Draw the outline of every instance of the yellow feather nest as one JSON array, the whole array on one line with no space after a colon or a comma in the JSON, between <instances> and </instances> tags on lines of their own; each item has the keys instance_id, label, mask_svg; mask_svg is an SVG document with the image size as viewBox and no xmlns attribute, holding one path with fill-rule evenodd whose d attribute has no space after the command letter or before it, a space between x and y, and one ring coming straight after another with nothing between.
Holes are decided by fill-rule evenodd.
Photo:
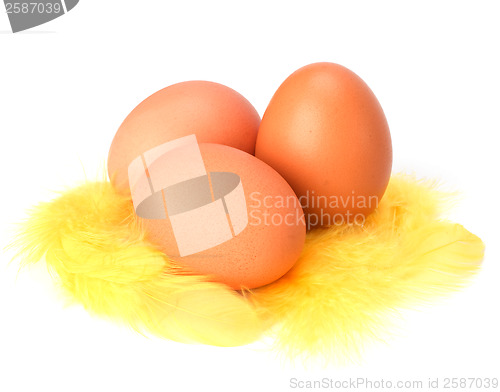
<instances>
[{"instance_id":1,"label":"yellow feather nest","mask_svg":"<svg viewBox=\"0 0 500 392\"><path fill-rule=\"evenodd\" d=\"M108 181L90 182L63 193L56 200L38 205L24 224L14 244L24 265L44 259L71 298L92 313L124 322L138 331L182 342L195 342L220 346L233 346L247 344L266 334L274 336L278 348L290 358L319 355L331 359L348 359L358 354L366 342L385 336L396 311L460 288L479 267L485 248L481 240L458 224L440 219L448 197L436 189L436 185L399 174L393 177L378 209L368 217L364 226L338 226L310 231L302 255L292 270L279 280L267 286L244 293L235 292L226 286L197 275L174 263L152 245L136 220L131 201L127 196L117 193Z\"/></svg>"}]
</instances>

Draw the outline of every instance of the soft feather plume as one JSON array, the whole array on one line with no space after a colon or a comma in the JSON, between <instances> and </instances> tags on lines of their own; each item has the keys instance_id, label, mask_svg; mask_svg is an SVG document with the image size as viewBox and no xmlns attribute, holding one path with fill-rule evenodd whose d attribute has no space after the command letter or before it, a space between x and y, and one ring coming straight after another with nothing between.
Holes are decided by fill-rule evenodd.
<instances>
[{"instance_id":1,"label":"soft feather plume","mask_svg":"<svg viewBox=\"0 0 500 392\"><path fill-rule=\"evenodd\" d=\"M115 192L109 182L90 182L64 193L52 202L40 204L32 213L15 242L24 264L36 262L44 257L50 268L56 272L59 281L75 301L81 303L92 313L126 322L136 330L183 342L195 342L223 346L242 345L258 339L266 325L276 338L277 346L290 358L321 355L328 359L347 360L357 356L367 341L384 337L397 310L415 305L460 288L479 267L484 248L482 241L458 224L439 219L447 204L447 196L437 191L434 185L405 176L395 176L391 181L379 208L368 218L364 226L338 226L308 232L304 250L295 267L281 279L269 285L240 295L222 284L213 283L206 277L193 275L160 252L145 238L145 233L137 223L130 198Z\"/></svg>"},{"instance_id":2,"label":"soft feather plume","mask_svg":"<svg viewBox=\"0 0 500 392\"><path fill-rule=\"evenodd\" d=\"M447 195L436 190L434 184L418 181L412 177L401 175L392 178L386 193L377 210L368 217L364 226L339 226L311 231L307 236L305 247L299 260L292 270L277 282L254 291L252 300L262 315L281 325L276 331L277 345L291 358L321 354L327 358L341 361L355 359L362 351L364 344L374 339L383 339L398 309L407 308L437 296L460 288L479 267L483 257L484 245L480 239L466 230L461 225L441 220L440 215L449 200Z\"/></svg>"},{"instance_id":3,"label":"soft feather plume","mask_svg":"<svg viewBox=\"0 0 500 392\"><path fill-rule=\"evenodd\" d=\"M252 308L243 297L222 284L211 282L205 277L188 274L186 270L174 264L145 239L144 233L137 223L130 198L117 193L109 182L94 182L69 190L53 201L41 204L34 209L28 221L24 224L15 244L20 250L20 256L24 264L36 262L44 257L50 269L57 273L59 282L75 301L80 303L92 313L126 322L139 332L150 332L159 336L182 342L197 342L220 346L234 346L249 343L257 339L264 329Z\"/></svg>"}]
</instances>

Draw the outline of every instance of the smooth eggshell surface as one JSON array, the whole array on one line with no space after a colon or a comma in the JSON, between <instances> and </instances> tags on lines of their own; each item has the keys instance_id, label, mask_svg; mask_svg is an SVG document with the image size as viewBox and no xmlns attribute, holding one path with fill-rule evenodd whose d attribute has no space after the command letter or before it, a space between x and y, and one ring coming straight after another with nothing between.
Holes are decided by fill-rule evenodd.
<instances>
[{"instance_id":1,"label":"smooth eggshell surface","mask_svg":"<svg viewBox=\"0 0 500 392\"><path fill-rule=\"evenodd\" d=\"M250 102L237 92L223 85L206 81L189 81L172 85L157 92L143 101L128 115L119 128L112 142L108 158L108 175L117 189L128 191L128 165L137 157L154 147L178 138L195 134L199 143L216 143L231 146L253 154L260 120L260 116Z\"/></svg>"},{"instance_id":2,"label":"smooth eggshell surface","mask_svg":"<svg viewBox=\"0 0 500 392\"><path fill-rule=\"evenodd\" d=\"M257 138L256 155L275 169L287 180L299 198L304 209L309 227L326 226L339 222L359 223L376 208L387 187L392 167L392 148L389 128L382 108L374 94L361 78L345 67L331 63L315 63L299 69L286 79L273 96L263 117Z\"/></svg>"}]
</instances>

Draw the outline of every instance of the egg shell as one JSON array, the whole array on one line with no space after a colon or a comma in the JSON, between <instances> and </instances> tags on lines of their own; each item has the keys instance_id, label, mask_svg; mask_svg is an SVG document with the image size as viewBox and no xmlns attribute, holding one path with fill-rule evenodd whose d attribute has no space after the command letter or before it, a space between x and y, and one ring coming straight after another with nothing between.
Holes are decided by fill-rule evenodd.
<instances>
[{"instance_id":1,"label":"egg shell","mask_svg":"<svg viewBox=\"0 0 500 392\"><path fill-rule=\"evenodd\" d=\"M206 81L188 81L169 86L155 93L143 101L128 115L119 128L110 147L108 159L108 175L117 189L128 191L128 167L133 159L154 147L175 139L192 134L196 135L198 142L215 143L227 145L240 149L254 155L257 132L260 121L260 116L252 105L242 95L230 88L220 84Z\"/></svg>"},{"instance_id":2,"label":"egg shell","mask_svg":"<svg viewBox=\"0 0 500 392\"><path fill-rule=\"evenodd\" d=\"M392 148L389 127L382 108L374 94L363 80L353 72L341 65L330 63L314 63L299 69L285 80L273 96L263 117L257 138L256 155L275 169L287 180L301 201L309 228L334 224L362 222L365 217L376 208L387 187L392 167Z\"/></svg>"},{"instance_id":3,"label":"egg shell","mask_svg":"<svg viewBox=\"0 0 500 392\"><path fill-rule=\"evenodd\" d=\"M191 255L180 257L177 245L169 218L165 219L139 219L148 234L148 239L174 260L187 267L193 272L211 276L214 280L222 282L235 289L260 287L274 281L282 276L292 267L299 256L304 245L306 232L303 211L297 198L287 182L271 167L250 154L228 146L204 143L199 146L207 172L229 172L239 174L244 191L249 223L243 231L228 241L209 249Z\"/></svg>"}]
</instances>

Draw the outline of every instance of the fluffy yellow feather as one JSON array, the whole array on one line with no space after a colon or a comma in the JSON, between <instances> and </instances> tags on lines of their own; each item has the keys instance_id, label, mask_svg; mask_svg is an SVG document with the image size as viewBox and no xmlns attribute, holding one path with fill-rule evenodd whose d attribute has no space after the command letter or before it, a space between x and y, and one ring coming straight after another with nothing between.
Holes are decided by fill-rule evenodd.
<instances>
[{"instance_id":1,"label":"fluffy yellow feather","mask_svg":"<svg viewBox=\"0 0 500 392\"><path fill-rule=\"evenodd\" d=\"M44 258L70 296L92 313L126 322L136 330L183 342L196 342L221 346L241 345L257 340L266 329L275 336L278 347L290 357L323 355L327 358L348 359L361 350L365 342L384 335L396 310L414 305L459 288L479 267L483 256L484 246L480 239L459 225L440 218L448 197L436 190L434 185L405 176L394 176L378 209L367 220L364 226L338 226L310 231L301 257L292 270L279 280L267 286L241 294L201 276L194 275L170 260L149 243L135 216L129 197L117 193L107 181L89 182L35 208L15 241L24 265Z\"/></svg>"},{"instance_id":2,"label":"fluffy yellow feather","mask_svg":"<svg viewBox=\"0 0 500 392\"><path fill-rule=\"evenodd\" d=\"M262 323L244 297L222 284L211 282L207 277L192 275L188 271L173 263L145 239L144 232L136 221L131 200L126 196L117 193L109 182L90 182L64 193L52 202L39 204L32 212L16 242L23 263L36 262L44 257L50 269L57 273L58 280L74 301L82 304L91 313L126 322L136 330L145 333L149 332L169 339L184 342L197 342L220 346L233 346L246 344L258 338L263 330Z\"/></svg>"},{"instance_id":3,"label":"fluffy yellow feather","mask_svg":"<svg viewBox=\"0 0 500 392\"><path fill-rule=\"evenodd\" d=\"M386 193L377 210L368 217L364 226L339 226L311 231L308 235L302 255L292 270L279 281L254 291L252 299L261 315L281 324L276 334L278 346L292 358L319 354L342 361L356 358L365 344L373 339L383 339L390 326L396 310L419 304L436 296L459 288L478 268L483 257L484 245L480 239L466 230L461 225L441 220L440 216L450 196L436 190L434 184L418 181L412 177L400 175L392 178Z\"/></svg>"}]
</instances>

